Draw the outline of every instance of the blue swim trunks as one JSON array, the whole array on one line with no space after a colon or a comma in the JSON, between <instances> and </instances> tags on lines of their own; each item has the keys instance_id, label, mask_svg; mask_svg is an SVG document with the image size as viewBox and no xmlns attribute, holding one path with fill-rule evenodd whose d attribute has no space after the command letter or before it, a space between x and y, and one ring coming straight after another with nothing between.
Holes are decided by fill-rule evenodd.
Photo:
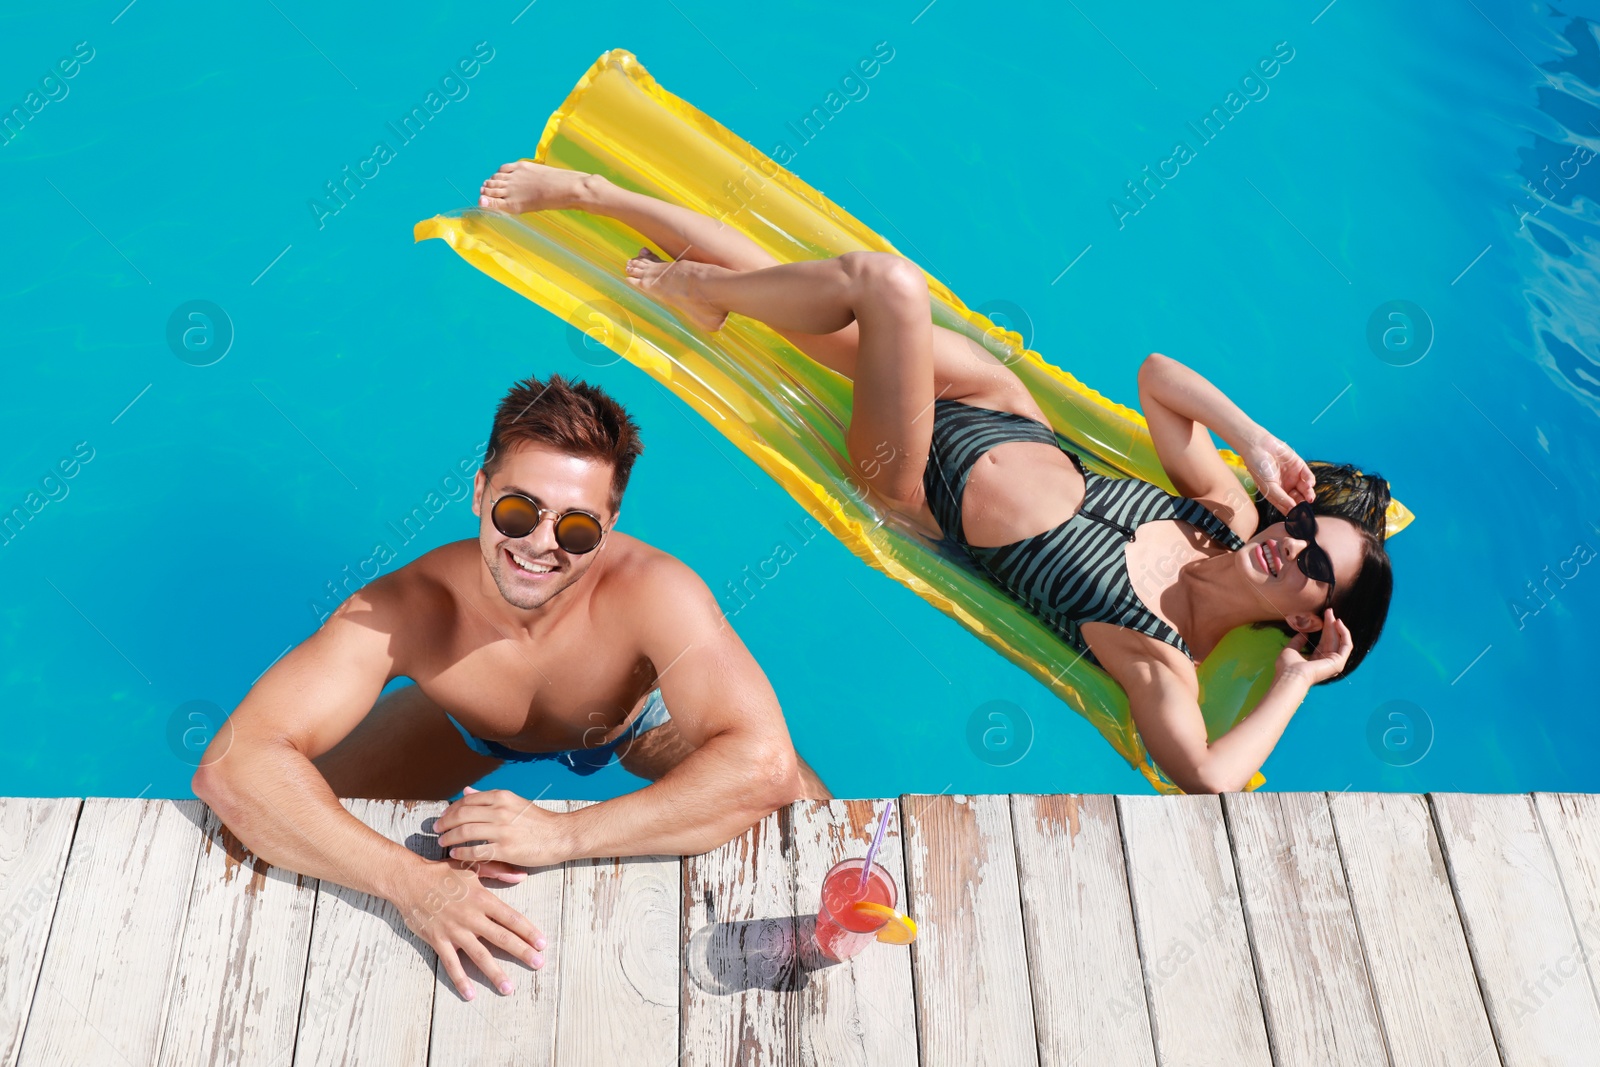
<instances>
[{"instance_id":1,"label":"blue swim trunks","mask_svg":"<svg viewBox=\"0 0 1600 1067\"><path fill-rule=\"evenodd\" d=\"M475 752L493 758L512 762L559 761L579 775L590 775L610 764L620 748L623 752L638 737L668 721L670 717L658 687L648 694L643 709L631 725L614 740L599 746L574 750L530 753L512 749L496 741L477 738L446 712L446 717L455 727L468 747Z\"/></svg>"}]
</instances>

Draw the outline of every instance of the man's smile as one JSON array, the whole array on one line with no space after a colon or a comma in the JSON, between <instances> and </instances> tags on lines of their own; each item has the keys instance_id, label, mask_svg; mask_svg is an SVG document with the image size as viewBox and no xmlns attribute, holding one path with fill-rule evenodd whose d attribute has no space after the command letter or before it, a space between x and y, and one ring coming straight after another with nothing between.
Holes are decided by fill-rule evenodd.
<instances>
[{"instance_id":1,"label":"man's smile","mask_svg":"<svg viewBox=\"0 0 1600 1067\"><path fill-rule=\"evenodd\" d=\"M555 572L557 568L552 564L529 560L514 553L508 549L504 549L505 554L512 564L513 569L524 576L531 578L544 578Z\"/></svg>"}]
</instances>

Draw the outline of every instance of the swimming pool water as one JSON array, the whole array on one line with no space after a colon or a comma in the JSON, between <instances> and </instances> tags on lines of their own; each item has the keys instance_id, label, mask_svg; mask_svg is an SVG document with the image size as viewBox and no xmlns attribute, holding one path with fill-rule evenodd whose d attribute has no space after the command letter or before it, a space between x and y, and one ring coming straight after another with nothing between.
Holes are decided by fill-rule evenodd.
<instances>
[{"instance_id":1,"label":"swimming pool water","mask_svg":"<svg viewBox=\"0 0 1600 1067\"><path fill-rule=\"evenodd\" d=\"M783 702L797 746L837 793L1143 791L1148 787L1085 722L943 615L804 525L798 504L629 364L597 360L567 326L410 231L415 220L459 207L499 163L532 153L544 120L601 51L626 46L660 80L858 215L974 306L1023 331L1031 346L1114 400L1136 404L1135 369L1150 350L1188 361L1307 457L1347 460L1384 473L1418 520L1391 543L1398 588L1385 638L1358 673L1311 694L1264 770L1274 789L1596 790L1591 631L1600 602L1598 203L1600 54L1594 22L1542 6L1491 1L1429 13L1353 2L1128 8L1102 2L1002 10L947 0L886 5L439 4L387 19L288 0L237 8L114 2L42 8L5 19L0 179L10 211L0 382L0 510L16 515L0 546L0 658L9 742L0 753L0 795L188 796L194 738L333 605L388 546L397 565L476 530L463 490L500 394L516 378L560 372L602 384L630 408L646 434L620 528L682 558L716 591ZM606 797L638 785L616 767L586 779L539 767L501 771L490 780L535 796ZM783 545L787 562L745 603L730 589Z\"/></svg>"}]
</instances>

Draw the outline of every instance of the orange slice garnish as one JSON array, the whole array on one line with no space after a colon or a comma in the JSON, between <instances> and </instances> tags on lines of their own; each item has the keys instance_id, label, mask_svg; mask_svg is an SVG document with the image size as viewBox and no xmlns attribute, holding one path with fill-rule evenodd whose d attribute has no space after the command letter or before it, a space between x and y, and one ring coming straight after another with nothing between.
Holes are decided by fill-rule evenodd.
<instances>
[{"instance_id":1,"label":"orange slice garnish","mask_svg":"<svg viewBox=\"0 0 1600 1067\"><path fill-rule=\"evenodd\" d=\"M899 945L909 945L917 938L917 924L908 916L885 905L869 901L862 901L854 904L852 908L859 913L868 914L881 918L885 921L885 925L878 931L876 939L880 942Z\"/></svg>"}]
</instances>

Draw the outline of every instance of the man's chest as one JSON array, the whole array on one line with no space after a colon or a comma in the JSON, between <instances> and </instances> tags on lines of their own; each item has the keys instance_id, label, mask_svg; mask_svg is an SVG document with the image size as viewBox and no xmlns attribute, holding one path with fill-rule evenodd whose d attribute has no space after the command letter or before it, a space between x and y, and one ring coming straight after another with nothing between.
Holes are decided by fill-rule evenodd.
<instances>
[{"instance_id":1,"label":"man's chest","mask_svg":"<svg viewBox=\"0 0 1600 1067\"><path fill-rule=\"evenodd\" d=\"M439 655L416 680L426 694L473 733L531 751L563 749L603 743L617 732L655 684L655 672L648 659L589 634L584 639L541 642L503 638Z\"/></svg>"}]
</instances>

